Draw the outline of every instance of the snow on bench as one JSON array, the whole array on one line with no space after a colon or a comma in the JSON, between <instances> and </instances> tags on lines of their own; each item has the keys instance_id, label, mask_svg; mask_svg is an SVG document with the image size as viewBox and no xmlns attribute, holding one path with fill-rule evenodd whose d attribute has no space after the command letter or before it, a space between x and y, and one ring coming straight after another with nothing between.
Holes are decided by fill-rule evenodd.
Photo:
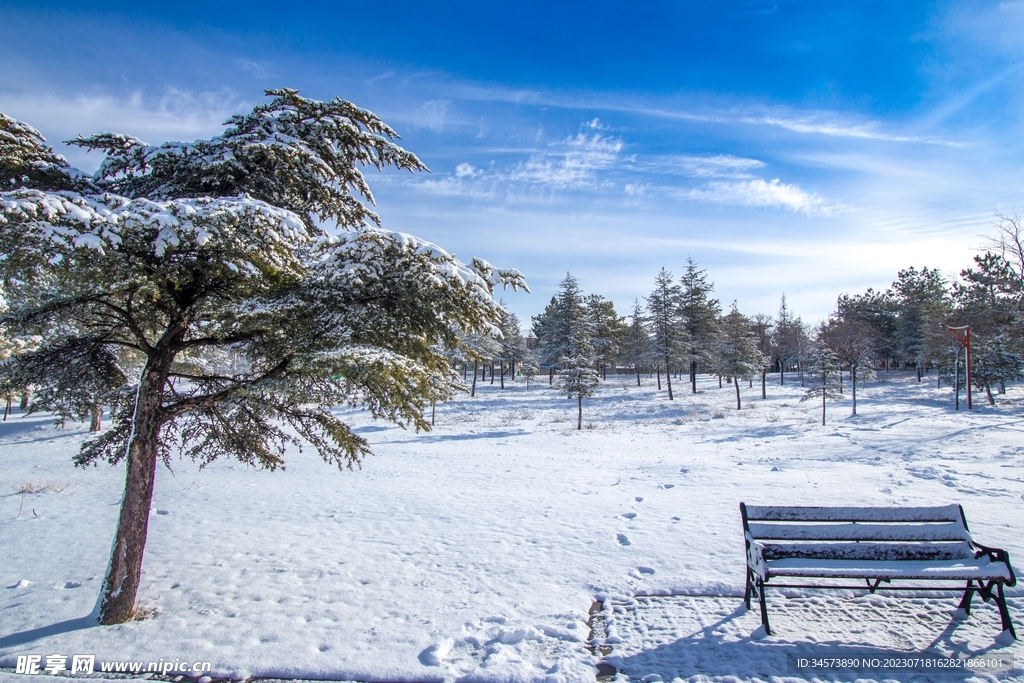
<instances>
[{"instance_id":1,"label":"snow on bench","mask_svg":"<svg viewBox=\"0 0 1024 683\"><path fill-rule=\"evenodd\" d=\"M959 619L969 616L972 596L977 592L985 602L994 600L999 609L1004 633L1016 639L1003 591L1017 582L1006 551L977 544L969 532L962 506L956 504L934 507L904 507L900 508L764 506L740 504L747 558L745 601L749 610L752 597L758 597L765 634L770 635L764 590L771 578L824 579L830 583L772 583L773 587L846 589L857 587L835 581L846 579L865 580L867 590L944 590L965 591L956 614ZM945 581L940 585L879 587L894 580Z\"/></svg>"}]
</instances>

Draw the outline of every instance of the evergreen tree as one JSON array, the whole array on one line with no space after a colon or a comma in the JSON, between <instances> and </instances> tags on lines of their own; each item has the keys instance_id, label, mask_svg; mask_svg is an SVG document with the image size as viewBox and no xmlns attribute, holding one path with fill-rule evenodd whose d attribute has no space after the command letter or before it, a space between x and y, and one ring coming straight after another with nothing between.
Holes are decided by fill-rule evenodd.
<instances>
[{"instance_id":1,"label":"evergreen tree","mask_svg":"<svg viewBox=\"0 0 1024 683\"><path fill-rule=\"evenodd\" d=\"M558 389L578 402L578 429L582 429L582 399L592 396L599 381L598 373L592 367L596 361L596 354L592 341L592 321L584 304L584 300L577 280L569 272L560 285L557 299L557 314L546 344L541 347L549 358L557 353Z\"/></svg>"},{"instance_id":2,"label":"evergreen tree","mask_svg":"<svg viewBox=\"0 0 1024 683\"><path fill-rule=\"evenodd\" d=\"M460 346L465 349L465 353L467 357L467 362L472 362L473 370L473 377L470 389L470 396L475 398L475 392L478 376L482 371L501 351L501 343L489 333L470 332L460 336Z\"/></svg>"},{"instance_id":3,"label":"evergreen tree","mask_svg":"<svg viewBox=\"0 0 1024 683\"><path fill-rule=\"evenodd\" d=\"M528 349L525 353L522 362L522 374L526 381L526 389L529 390L529 383L538 373L540 369L539 354L536 350Z\"/></svg>"},{"instance_id":4,"label":"evergreen tree","mask_svg":"<svg viewBox=\"0 0 1024 683\"><path fill-rule=\"evenodd\" d=\"M697 393L696 379L700 363L711 363L717 344L721 307L719 301L709 297L714 289L713 283L709 282L705 270L698 269L692 258L688 258L686 269L680 280L679 308L687 341L686 358L689 364L689 376L692 393Z\"/></svg>"},{"instance_id":5,"label":"evergreen tree","mask_svg":"<svg viewBox=\"0 0 1024 683\"><path fill-rule=\"evenodd\" d=\"M869 381L875 378L872 365L875 341L875 331L871 326L861 320L847 320L834 318L820 328L818 339L834 353L841 366L845 363L850 368L852 396L852 415L856 415L857 380L859 374L861 381Z\"/></svg>"},{"instance_id":6,"label":"evergreen tree","mask_svg":"<svg viewBox=\"0 0 1024 683\"><path fill-rule=\"evenodd\" d=\"M549 356L544 349L544 340L549 338L554 334L556 322L558 315L558 299L553 296L542 313L531 317L532 324L531 331L538 341L538 362L549 367L549 384L552 384L557 356Z\"/></svg>"},{"instance_id":7,"label":"evergreen tree","mask_svg":"<svg viewBox=\"0 0 1024 683\"><path fill-rule=\"evenodd\" d=\"M799 334L797 330L799 324L788 307L785 294L783 293L776 323L773 331L772 346L779 369L780 377L780 386L785 384L785 372L787 368L799 355Z\"/></svg>"},{"instance_id":8,"label":"evergreen tree","mask_svg":"<svg viewBox=\"0 0 1024 683\"><path fill-rule=\"evenodd\" d=\"M757 341L757 348L761 353L764 360L764 364L760 371L761 377L762 399L766 399L766 376L768 369L776 352L773 343L773 335L774 327L772 317L761 313L758 313L753 317L751 327Z\"/></svg>"},{"instance_id":9,"label":"evergreen tree","mask_svg":"<svg viewBox=\"0 0 1024 683\"><path fill-rule=\"evenodd\" d=\"M514 381L515 367L523 360L526 349L526 343L522 336L518 317L506 309L502 308L501 318L498 326L502 336L498 342L500 348L494 358L501 364L501 388L504 388L504 378L506 369L509 373L510 381Z\"/></svg>"},{"instance_id":10,"label":"evergreen tree","mask_svg":"<svg viewBox=\"0 0 1024 683\"><path fill-rule=\"evenodd\" d=\"M591 341L594 348L598 371L608 364L616 364L622 352L623 339L626 333L626 325L623 317L618 315L612 302L597 294L586 295L584 299L591 335Z\"/></svg>"},{"instance_id":11,"label":"evergreen tree","mask_svg":"<svg viewBox=\"0 0 1024 683\"><path fill-rule=\"evenodd\" d=\"M203 463L225 456L273 470L282 465L287 446L301 440L312 444L328 463L351 467L369 452L368 443L331 412L334 405L362 405L375 415L418 429L430 429L423 410L434 400L448 398L462 386L442 349L459 344L458 331L491 329L501 314L492 292L498 284L523 284L518 271L501 271L478 259L466 266L433 244L366 225L377 218L364 202L373 202L359 166L423 169L418 159L395 144L396 134L373 114L340 100L317 102L299 97L295 90L268 91L272 102L230 120L226 133L211 140L151 147L133 138L110 134L77 139L77 145L107 152L98 172L86 183L55 161L47 169L54 174L0 194L0 276L9 285L9 309L0 322L20 334L41 334L44 346L3 365L4 374L49 386L69 387L68 395L53 398L73 409L79 358L101 364L93 379L113 392L122 375L109 369L118 348L142 357L143 370L114 410L112 428L84 444L75 464L126 461L127 477L117 531L98 609L101 624L130 620L138 588L157 464L179 453ZM186 360L223 347L236 350L246 361L235 375L208 371ZM6 125L5 131L31 147L31 129ZM4 156L0 165L19 177L20 156Z\"/></svg>"},{"instance_id":12,"label":"evergreen tree","mask_svg":"<svg viewBox=\"0 0 1024 683\"><path fill-rule=\"evenodd\" d=\"M975 258L975 267L961 271L961 282L954 287L957 325L970 324L972 339L972 380L979 390L984 388L990 402L994 404L991 387L996 384L1001 394L1005 389L1005 382L1020 379L1019 359L1024 353L1024 342L1021 333L1024 328L1024 288L1015 268L1000 254L989 252Z\"/></svg>"},{"instance_id":13,"label":"evergreen tree","mask_svg":"<svg viewBox=\"0 0 1024 683\"><path fill-rule=\"evenodd\" d=\"M870 287L863 295L851 296L844 294L839 297L837 305L838 317L848 320L859 320L874 327L874 354L876 359L883 360L888 368L888 360L896 355L899 344L899 322L897 304L891 291L878 292Z\"/></svg>"},{"instance_id":14,"label":"evergreen tree","mask_svg":"<svg viewBox=\"0 0 1024 683\"><path fill-rule=\"evenodd\" d=\"M680 304L681 288L675 282L671 272L662 267L655 281L655 288L651 295L647 297L648 321L650 326L654 353L659 363L664 362L669 400L674 400L671 382L671 367L689 345L685 332Z\"/></svg>"},{"instance_id":15,"label":"evergreen tree","mask_svg":"<svg viewBox=\"0 0 1024 683\"><path fill-rule=\"evenodd\" d=\"M766 361L764 356L759 350L750 319L740 313L734 301L730 311L722 320L716 350L716 372L721 376L731 377L735 386L737 410L741 409L739 379L750 379L764 368Z\"/></svg>"},{"instance_id":16,"label":"evergreen tree","mask_svg":"<svg viewBox=\"0 0 1024 683\"><path fill-rule=\"evenodd\" d=\"M818 343L808 356L807 373L810 384L800 402L820 397L822 402L822 425L826 425L826 400L842 400L842 388L841 384L839 360L833 351L824 343Z\"/></svg>"},{"instance_id":17,"label":"evergreen tree","mask_svg":"<svg viewBox=\"0 0 1024 683\"><path fill-rule=\"evenodd\" d=\"M580 339L573 340L575 335L586 340L593 355L592 332L585 305L585 299L577 279L568 272L565 278L560 284L558 293L542 314L534 318L534 333L538 336L542 363L551 367L562 369L563 358L574 357Z\"/></svg>"},{"instance_id":18,"label":"evergreen tree","mask_svg":"<svg viewBox=\"0 0 1024 683\"><path fill-rule=\"evenodd\" d=\"M634 307L630 317L631 321L625 332L623 343L623 362L633 365L636 375L637 387L641 386L640 375L642 366L652 361L653 355L652 341L647 329L645 313L638 299L634 303Z\"/></svg>"},{"instance_id":19,"label":"evergreen tree","mask_svg":"<svg viewBox=\"0 0 1024 683\"><path fill-rule=\"evenodd\" d=\"M938 269L923 268L919 271L912 267L900 271L891 289L896 315L896 334L895 355L901 363L915 365L919 382L923 371L929 359L927 333L942 322L943 314L947 311L948 285Z\"/></svg>"}]
</instances>

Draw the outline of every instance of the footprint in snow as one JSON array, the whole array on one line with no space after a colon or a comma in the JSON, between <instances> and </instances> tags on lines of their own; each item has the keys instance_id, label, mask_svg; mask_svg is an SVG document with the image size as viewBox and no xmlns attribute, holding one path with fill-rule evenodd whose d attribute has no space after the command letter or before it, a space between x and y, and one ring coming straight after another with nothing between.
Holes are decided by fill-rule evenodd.
<instances>
[{"instance_id":1,"label":"footprint in snow","mask_svg":"<svg viewBox=\"0 0 1024 683\"><path fill-rule=\"evenodd\" d=\"M83 583L79 582L69 581L64 584L63 589L72 589L81 587Z\"/></svg>"},{"instance_id":2,"label":"footprint in snow","mask_svg":"<svg viewBox=\"0 0 1024 683\"><path fill-rule=\"evenodd\" d=\"M644 498L642 497L635 497L635 502L643 502Z\"/></svg>"},{"instance_id":3,"label":"footprint in snow","mask_svg":"<svg viewBox=\"0 0 1024 683\"><path fill-rule=\"evenodd\" d=\"M691 471L687 468L681 468L680 471L680 473L686 474L690 472Z\"/></svg>"},{"instance_id":4,"label":"footprint in snow","mask_svg":"<svg viewBox=\"0 0 1024 683\"><path fill-rule=\"evenodd\" d=\"M619 533L617 535L617 539L620 545L627 546L631 545L631 542L625 534Z\"/></svg>"},{"instance_id":5,"label":"footprint in snow","mask_svg":"<svg viewBox=\"0 0 1024 683\"><path fill-rule=\"evenodd\" d=\"M660 490L661 489L665 489L665 490L674 488L676 484L666 483L668 484L663 484L659 485Z\"/></svg>"},{"instance_id":6,"label":"footprint in snow","mask_svg":"<svg viewBox=\"0 0 1024 683\"><path fill-rule=\"evenodd\" d=\"M640 574L652 575L655 574L655 570L653 568L645 566L638 566L637 568Z\"/></svg>"},{"instance_id":7,"label":"footprint in snow","mask_svg":"<svg viewBox=\"0 0 1024 683\"><path fill-rule=\"evenodd\" d=\"M637 515L635 512L627 512L620 515L623 517L630 520L634 519Z\"/></svg>"}]
</instances>

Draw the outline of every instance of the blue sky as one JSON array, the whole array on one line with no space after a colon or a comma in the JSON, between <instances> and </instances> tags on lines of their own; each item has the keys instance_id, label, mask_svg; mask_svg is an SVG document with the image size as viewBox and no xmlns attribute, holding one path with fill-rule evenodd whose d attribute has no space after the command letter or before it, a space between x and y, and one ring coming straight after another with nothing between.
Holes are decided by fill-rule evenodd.
<instances>
[{"instance_id":1,"label":"blue sky","mask_svg":"<svg viewBox=\"0 0 1024 683\"><path fill-rule=\"evenodd\" d=\"M827 316L838 294L886 286L904 266L937 266L952 276L968 264L997 212L1023 212L1024 2L742 2L556 3L280 3L0 2L0 111L35 125L78 167L92 171L100 160L58 143L77 134L111 130L135 135L151 143L215 136L225 118L261 102L263 88L294 87L310 98L346 98L382 116L432 171L428 174L374 173L369 177L385 227L428 238L463 258L474 256L525 271L534 294L506 294L505 301L525 322L543 307L569 269L587 290L613 299L622 314L650 290L658 268L681 271L688 255L707 271L724 306L736 299L741 311L774 313L784 291L792 308L812 322Z\"/></svg>"}]
</instances>

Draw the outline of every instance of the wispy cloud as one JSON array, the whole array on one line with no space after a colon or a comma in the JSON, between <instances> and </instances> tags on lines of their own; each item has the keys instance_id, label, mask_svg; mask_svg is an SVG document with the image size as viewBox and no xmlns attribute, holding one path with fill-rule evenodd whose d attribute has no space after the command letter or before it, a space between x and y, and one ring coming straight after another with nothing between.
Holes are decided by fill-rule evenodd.
<instances>
[{"instance_id":1,"label":"wispy cloud","mask_svg":"<svg viewBox=\"0 0 1024 683\"><path fill-rule=\"evenodd\" d=\"M749 178L751 171L766 166L761 160L724 154L715 155L673 155L659 156L635 160L632 165L636 170L666 175L675 175L698 178L707 177Z\"/></svg>"},{"instance_id":2,"label":"wispy cloud","mask_svg":"<svg viewBox=\"0 0 1024 683\"><path fill-rule=\"evenodd\" d=\"M420 125L438 133L443 132L446 118L451 101L449 100L432 100L424 103L420 108L419 115Z\"/></svg>"},{"instance_id":3,"label":"wispy cloud","mask_svg":"<svg viewBox=\"0 0 1024 683\"><path fill-rule=\"evenodd\" d=\"M81 149L64 147L60 142L84 133L115 132L130 134L155 145L170 140L192 140L218 134L229 117L252 106L231 89L197 92L168 88L158 95L149 95L140 89L124 97L101 94L82 94L66 98L52 92L0 93L0 109L9 115L27 122L42 131L52 145L63 153L73 164L85 168L98 165L100 157L96 155L88 156Z\"/></svg>"},{"instance_id":4,"label":"wispy cloud","mask_svg":"<svg viewBox=\"0 0 1024 683\"><path fill-rule=\"evenodd\" d=\"M240 58L235 60L235 64L244 71L257 78L277 78L278 74L269 69L267 64L263 64L249 59Z\"/></svg>"},{"instance_id":5,"label":"wispy cloud","mask_svg":"<svg viewBox=\"0 0 1024 683\"><path fill-rule=\"evenodd\" d=\"M515 89L498 86L491 87L466 84L451 84L452 98L470 101L511 103L522 105L557 107L568 110L620 112L661 119L738 126L761 126L774 127L800 134L892 142L960 146L957 142L938 137L907 134L895 130L881 122L828 110L801 110L783 106L769 107L757 104L734 106L722 106L714 101L692 102L679 106L652 103L649 99L620 95L612 99L600 94L567 94L537 90Z\"/></svg>"},{"instance_id":6,"label":"wispy cloud","mask_svg":"<svg viewBox=\"0 0 1024 683\"><path fill-rule=\"evenodd\" d=\"M795 184L782 183L778 178L768 181L759 178L740 182L714 181L700 187L680 192L679 197L694 200L757 207L779 208L807 214L831 214L845 207L829 202L815 193L808 193Z\"/></svg>"},{"instance_id":7,"label":"wispy cloud","mask_svg":"<svg viewBox=\"0 0 1024 683\"><path fill-rule=\"evenodd\" d=\"M447 195L494 196L499 186L507 189L517 186L551 189L583 189L595 186L598 182L598 172L614 168L621 160L622 140L600 132L606 129L597 118L583 124L579 133L531 152L527 159L516 164L500 168L481 169L467 162L457 164L454 175L422 180L417 184L428 192Z\"/></svg>"},{"instance_id":8,"label":"wispy cloud","mask_svg":"<svg viewBox=\"0 0 1024 683\"><path fill-rule=\"evenodd\" d=\"M560 188L578 188L588 186L594 183L598 171L610 168L616 163L623 146L621 140L598 133L589 134L581 132L575 136L568 138L561 143L553 145L551 150L533 155L527 160L504 175L504 179L513 182L535 183ZM592 121L587 127L593 128L597 125Z\"/></svg>"}]
</instances>

